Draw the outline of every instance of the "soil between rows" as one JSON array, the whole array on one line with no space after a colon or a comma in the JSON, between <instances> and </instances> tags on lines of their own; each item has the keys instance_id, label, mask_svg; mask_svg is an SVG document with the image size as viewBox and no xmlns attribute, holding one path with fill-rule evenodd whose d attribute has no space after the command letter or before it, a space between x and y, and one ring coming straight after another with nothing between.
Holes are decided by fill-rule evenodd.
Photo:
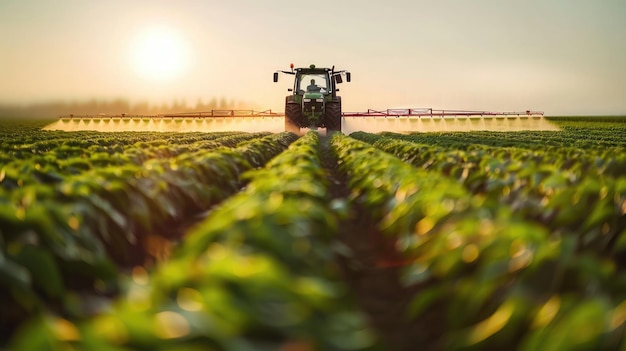
<instances>
[{"instance_id":1,"label":"soil between rows","mask_svg":"<svg viewBox=\"0 0 626 351\"><path fill-rule=\"evenodd\" d=\"M441 349L442 345L432 341L434 336L443 331L443 323L442 316L433 313L428 319L429 329L409 316L409 307L419 288L418 286L406 286L402 284L403 258L397 254L394 241L377 231L375 219L362 214L367 212L357 208L352 208L346 220L340 222L339 241L349 249L349 254L337 256L337 260L344 278L356 301L358 306L365 314L374 330L378 332L383 342L392 350L404 351L415 350L417 344L422 350ZM322 138L320 151L323 165L327 172L331 183L330 191L333 199L338 200L348 199L350 193L346 177L337 169L338 162L329 147L329 138Z\"/></svg>"},{"instance_id":2,"label":"soil between rows","mask_svg":"<svg viewBox=\"0 0 626 351\"><path fill-rule=\"evenodd\" d=\"M376 228L375 219L362 215L368 212L354 207L350 212L346 220L341 221L338 240L348 249L346 254L338 255L336 259L344 280L356 300L356 304L368 319L372 327L389 349L401 351L415 350L415 345L419 344L421 349L440 349L441 345L434 343L425 343L433 340L433 333L443 329L443 322L441 316L433 315L428 320L428 328L409 317L409 307L419 288L415 286L404 286L401 281L401 275L404 268L402 258L396 252L393 241L383 236ZM168 259L172 250L188 231L208 216L214 208L194 215L188 220L165 227L166 235L154 234L142 235L142 242L133 255L133 259L122 269L130 275L133 266L153 267L157 263ZM346 177L339 172L336 159L329 147L330 137L322 137L320 141L320 156L330 181L330 193L332 200L345 201L350 194Z\"/></svg>"},{"instance_id":3,"label":"soil between rows","mask_svg":"<svg viewBox=\"0 0 626 351\"><path fill-rule=\"evenodd\" d=\"M377 332L384 343L392 350L405 351L413 350L418 343L423 350L441 349L442 345L433 341L433 335L444 330L442 317L432 313L426 327L410 317L408 312L412 301L420 287L415 286L406 286L402 284L403 258L398 255L394 247L394 242L377 231L375 219L362 215L368 211L356 208L352 208L346 220L341 221L338 240L349 250L346 254L338 255L336 259L344 280L356 300L356 304L368 319L372 328ZM124 269L129 275L133 266L153 267L157 263L168 259L172 250L194 226L210 215L218 204L208 210L197 214L185 221L167 226L167 235L154 234L142 235L142 243ZM330 137L322 137L320 141L320 156L330 181L330 193L332 200L346 201L350 194L346 176L340 173L337 167L338 163L329 146Z\"/></svg>"}]
</instances>

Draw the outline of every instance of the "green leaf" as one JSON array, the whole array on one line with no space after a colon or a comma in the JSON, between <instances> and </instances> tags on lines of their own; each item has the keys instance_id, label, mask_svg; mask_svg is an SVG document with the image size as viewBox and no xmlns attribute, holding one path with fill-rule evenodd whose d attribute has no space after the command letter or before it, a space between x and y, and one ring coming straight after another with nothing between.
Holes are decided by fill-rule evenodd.
<instances>
[{"instance_id":1,"label":"green leaf","mask_svg":"<svg viewBox=\"0 0 626 351\"><path fill-rule=\"evenodd\" d=\"M65 291L61 275L52 254L44 248L31 245L25 245L20 248L18 253L14 257L15 261L20 264L30 272L34 286L44 291L48 296L58 298L62 297Z\"/></svg>"}]
</instances>

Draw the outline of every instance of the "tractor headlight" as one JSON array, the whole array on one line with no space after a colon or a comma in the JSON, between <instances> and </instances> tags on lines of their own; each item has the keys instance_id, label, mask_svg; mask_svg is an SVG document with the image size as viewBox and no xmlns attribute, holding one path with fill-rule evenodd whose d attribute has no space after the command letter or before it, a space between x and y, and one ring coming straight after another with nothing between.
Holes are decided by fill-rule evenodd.
<instances>
[{"instance_id":1,"label":"tractor headlight","mask_svg":"<svg viewBox=\"0 0 626 351\"><path fill-rule=\"evenodd\" d=\"M303 102L311 102L311 99L309 98L305 98L304 97Z\"/></svg>"},{"instance_id":2,"label":"tractor headlight","mask_svg":"<svg viewBox=\"0 0 626 351\"><path fill-rule=\"evenodd\" d=\"M317 102L324 102L324 99L323 98L319 98L314 100Z\"/></svg>"}]
</instances>

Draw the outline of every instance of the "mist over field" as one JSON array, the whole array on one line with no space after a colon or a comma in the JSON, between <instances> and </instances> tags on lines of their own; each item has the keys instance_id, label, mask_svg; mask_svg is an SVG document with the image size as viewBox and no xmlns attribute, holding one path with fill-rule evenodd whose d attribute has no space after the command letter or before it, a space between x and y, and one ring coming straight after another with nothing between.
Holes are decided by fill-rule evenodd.
<instances>
[{"instance_id":1,"label":"mist over field","mask_svg":"<svg viewBox=\"0 0 626 351\"><path fill-rule=\"evenodd\" d=\"M107 100L93 99L82 101L58 101L20 104L12 103L0 103L0 118L52 118L70 114L79 115L118 114L153 115L167 113L192 112L199 112L217 109L253 109L252 104L223 97L204 100L200 99L192 104L184 100L176 100L169 103L153 104L146 102L133 102L127 99L119 99Z\"/></svg>"}]
</instances>

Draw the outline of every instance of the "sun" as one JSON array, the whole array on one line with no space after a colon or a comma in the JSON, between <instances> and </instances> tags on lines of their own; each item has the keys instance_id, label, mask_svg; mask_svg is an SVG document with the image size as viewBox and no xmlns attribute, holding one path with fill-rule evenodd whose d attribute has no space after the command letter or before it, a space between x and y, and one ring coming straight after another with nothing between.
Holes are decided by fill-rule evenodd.
<instances>
[{"instance_id":1,"label":"sun","mask_svg":"<svg viewBox=\"0 0 626 351\"><path fill-rule=\"evenodd\" d=\"M190 53L189 46L183 36L174 29L161 27L155 27L153 28L147 28L137 33L131 45L131 60L133 71L137 74L146 79L159 81L168 80L172 80L180 77L189 70L190 62Z\"/></svg>"}]
</instances>

